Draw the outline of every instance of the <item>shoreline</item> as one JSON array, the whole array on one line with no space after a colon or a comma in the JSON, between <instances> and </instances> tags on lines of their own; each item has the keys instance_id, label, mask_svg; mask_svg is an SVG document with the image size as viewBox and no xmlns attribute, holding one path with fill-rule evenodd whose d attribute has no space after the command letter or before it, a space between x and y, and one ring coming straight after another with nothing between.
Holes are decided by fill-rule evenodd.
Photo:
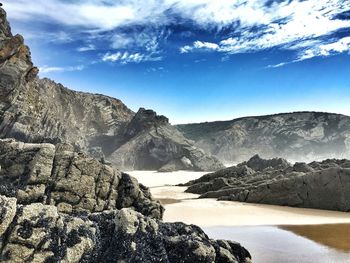
<instances>
[{"instance_id":1,"label":"shoreline","mask_svg":"<svg viewBox=\"0 0 350 263\"><path fill-rule=\"evenodd\" d=\"M295 225L317 225L350 223L350 213L346 212L305 208L248 203L229 201L218 201L215 199L197 199L198 195L184 192L187 187L173 186L176 184L183 183L198 178L206 173L203 172L180 171L169 173L161 173L153 171L136 171L128 173L137 178L139 182L149 187L154 199L160 200L165 207L164 222L183 222L189 224L195 224L204 227L227 226L272 226Z\"/></svg>"}]
</instances>

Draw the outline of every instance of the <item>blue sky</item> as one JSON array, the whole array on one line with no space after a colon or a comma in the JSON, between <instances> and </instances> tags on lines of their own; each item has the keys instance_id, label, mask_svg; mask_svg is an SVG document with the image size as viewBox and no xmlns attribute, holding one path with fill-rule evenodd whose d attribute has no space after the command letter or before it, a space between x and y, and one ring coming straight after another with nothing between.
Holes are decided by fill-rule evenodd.
<instances>
[{"instance_id":1,"label":"blue sky","mask_svg":"<svg viewBox=\"0 0 350 263\"><path fill-rule=\"evenodd\" d=\"M31 49L34 63L40 68L40 76L50 78L72 89L109 95L120 99L135 112L140 107L151 108L169 117L172 123L183 123L231 119L242 116L306 110L336 112L350 115L350 1L320 0L153 0L146 1L138 0L89 0L85 1L57 0L2 0L14 33L22 33Z\"/></svg>"}]
</instances>

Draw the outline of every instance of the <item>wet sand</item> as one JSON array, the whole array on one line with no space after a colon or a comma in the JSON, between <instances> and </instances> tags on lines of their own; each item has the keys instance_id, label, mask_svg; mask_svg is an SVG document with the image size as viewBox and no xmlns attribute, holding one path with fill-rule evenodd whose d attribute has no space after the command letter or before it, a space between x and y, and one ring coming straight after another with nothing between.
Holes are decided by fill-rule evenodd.
<instances>
[{"instance_id":1,"label":"wet sand","mask_svg":"<svg viewBox=\"0 0 350 263\"><path fill-rule=\"evenodd\" d=\"M235 227L204 227L203 229L211 238L235 240L241 243L244 247L248 249L251 254L254 263L350 263L350 251L339 250L331 246L326 246L312 240L299 235L293 232L284 230L276 226L237 226ZM331 232L327 235L343 240L347 238L345 234L338 236ZM304 229L304 233L308 233L309 226L305 225L306 226L299 226ZM333 228L341 228L344 226L334 225ZM318 228L315 225L310 227L312 232L313 227Z\"/></svg>"},{"instance_id":2,"label":"wet sand","mask_svg":"<svg viewBox=\"0 0 350 263\"><path fill-rule=\"evenodd\" d=\"M239 242L249 250L253 257L253 262L260 263L350 263L350 213L323 210L287 207L224 201L217 201L213 199L197 199L198 195L185 193L186 187L178 187L173 185L198 178L205 173L187 172L163 173L138 171L129 173L137 178L140 182L151 188L152 195L162 203L165 207L164 221L169 222L181 221L190 224L200 225L211 238L229 239Z\"/></svg>"},{"instance_id":3,"label":"wet sand","mask_svg":"<svg viewBox=\"0 0 350 263\"><path fill-rule=\"evenodd\" d=\"M286 230L292 232L297 235L301 236L314 241L322 245L342 251L350 253L350 224L325 224L323 225L289 225L279 226L280 229Z\"/></svg>"}]
</instances>

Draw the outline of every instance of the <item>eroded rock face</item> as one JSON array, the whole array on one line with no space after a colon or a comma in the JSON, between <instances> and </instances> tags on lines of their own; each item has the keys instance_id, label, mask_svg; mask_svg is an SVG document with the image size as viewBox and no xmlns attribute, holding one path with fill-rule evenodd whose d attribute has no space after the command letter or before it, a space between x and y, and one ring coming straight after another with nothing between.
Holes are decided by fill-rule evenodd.
<instances>
[{"instance_id":1,"label":"eroded rock face","mask_svg":"<svg viewBox=\"0 0 350 263\"><path fill-rule=\"evenodd\" d=\"M195 141L195 145L216 157L221 161L229 164L242 162L247 160L256 153L265 158L271 158L278 156L294 162L308 162L330 158L350 158L350 117L345 115L317 112L295 112L264 116L239 118L231 121L213 122L179 125L176 127L188 138Z\"/></svg>"},{"instance_id":2,"label":"eroded rock face","mask_svg":"<svg viewBox=\"0 0 350 263\"><path fill-rule=\"evenodd\" d=\"M48 144L29 144L16 141L12 139L0 140L0 194L17 198L17 204L29 204L35 202L56 206L59 212L63 212L68 214L97 212L128 207L140 212L147 216L162 218L163 209L159 202L153 200L148 189L138 183L136 179L82 153L75 153L72 146L61 144L56 145Z\"/></svg>"},{"instance_id":3,"label":"eroded rock face","mask_svg":"<svg viewBox=\"0 0 350 263\"><path fill-rule=\"evenodd\" d=\"M18 205L15 198L8 198L0 195L2 221L0 221L0 239L1 243L0 258L1 262L136 262L144 263L153 262L190 262L228 262L237 263L250 262L250 253L236 243L228 241L215 241L208 238L199 227L191 226L180 223L170 224L156 220L129 209L107 211L88 215L70 216L59 212L56 206L35 203L26 205Z\"/></svg>"},{"instance_id":4,"label":"eroded rock face","mask_svg":"<svg viewBox=\"0 0 350 263\"><path fill-rule=\"evenodd\" d=\"M342 160L330 159L320 162L288 164L285 160L281 159L261 160L259 157L255 156L247 162L206 175L198 179L184 185L188 186L187 192L200 194L200 198L217 198L220 200L226 200L279 205L312 208L343 211L350 211L350 161L345 159Z\"/></svg>"},{"instance_id":5,"label":"eroded rock face","mask_svg":"<svg viewBox=\"0 0 350 263\"><path fill-rule=\"evenodd\" d=\"M185 138L177 129L169 124L167 118L163 116L159 116L153 111L141 108L127 127L124 134L125 142L112 153L109 159L118 167L124 167L127 169L142 169L167 171L180 170L198 170L211 171L220 169L224 167L216 158L208 155L202 150L193 146L193 143Z\"/></svg>"}]
</instances>

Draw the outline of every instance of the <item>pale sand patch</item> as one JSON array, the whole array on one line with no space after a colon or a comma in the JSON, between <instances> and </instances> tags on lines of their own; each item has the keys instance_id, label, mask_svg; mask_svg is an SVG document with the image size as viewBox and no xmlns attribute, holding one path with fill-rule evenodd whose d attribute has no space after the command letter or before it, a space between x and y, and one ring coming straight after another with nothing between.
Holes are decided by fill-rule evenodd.
<instances>
[{"instance_id":1,"label":"pale sand patch","mask_svg":"<svg viewBox=\"0 0 350 263\"><path fill-rule=\"evenodd\" d=\"M166 173L162 173L155 171L128 171L130 172L125 172L137 178L139 182L148 187L162 186L169 185L175 185L188 182L188 181L197 179L209 172L182 171L179 171Z\"/></svg>"},{"instance_id":2,"label":"pale sand patch","mask_svg":"<svg viewBox=\"0 0 350 263\"><path fill-rule=\"evenodd\" d=\"M171 222L181 221L190 224L196 224L203 227L216 226L268 225L297 225L320 224L350 223L350 213L331 211L313 209L297 208L268 205L243 203L226 201L217 201L214 199L196 199L199 195L184 193L186 187L166 186L160 186L165 185L183 183L197 178L204 174L196 172L185 172L163 173L137 171L129 173L138 178L140 182L151 188L151 192L155 199L165 200L167 199L178 200L178 203L165 204L164 222Z\"/></svg>"}]
</instances>

